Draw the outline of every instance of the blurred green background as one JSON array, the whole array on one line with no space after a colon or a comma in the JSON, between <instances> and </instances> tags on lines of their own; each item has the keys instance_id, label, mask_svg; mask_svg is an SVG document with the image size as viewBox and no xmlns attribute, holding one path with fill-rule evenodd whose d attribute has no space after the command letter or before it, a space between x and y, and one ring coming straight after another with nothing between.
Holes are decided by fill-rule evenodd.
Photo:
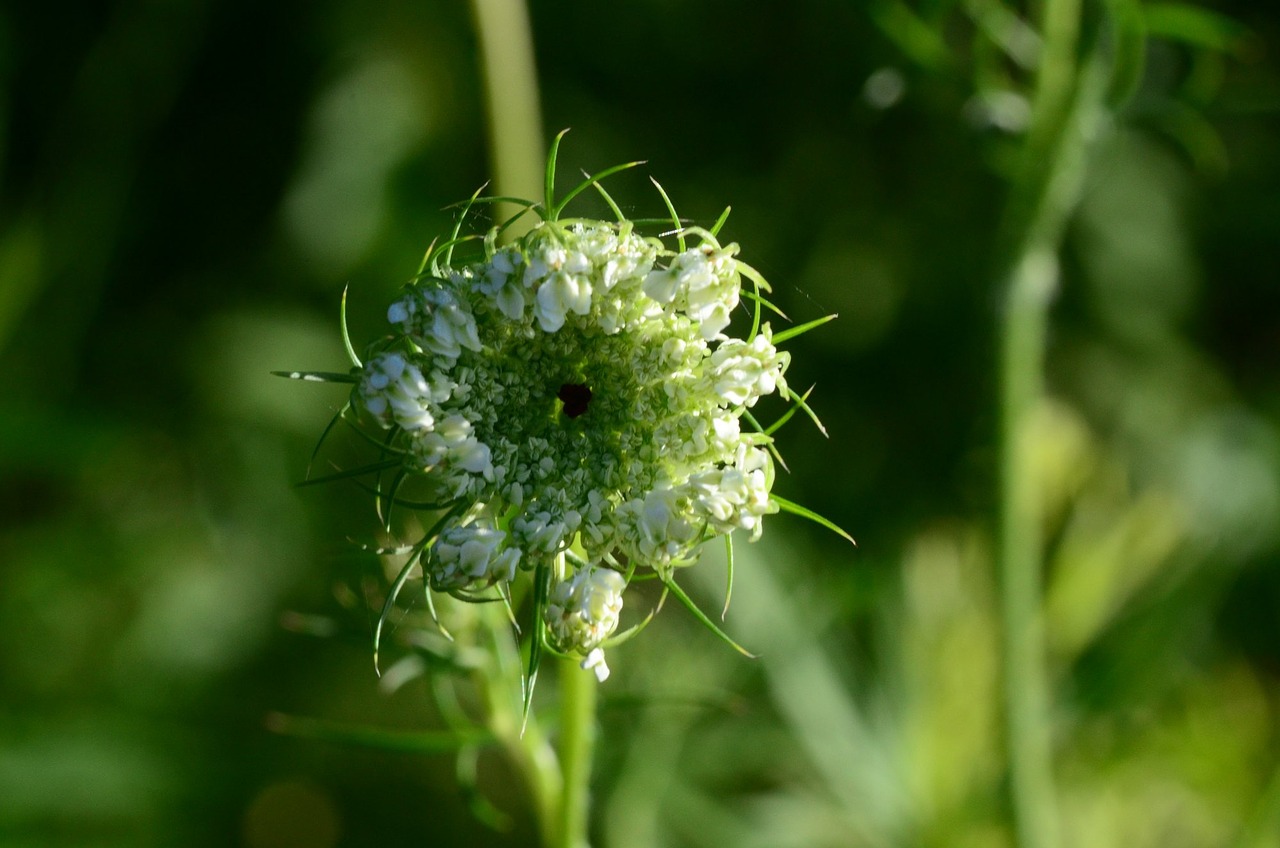
<instances>
[{"instance_id":1,"label":"blurred green background","mask_svg":"<svg viewBox=\"0 0 1280 848\"><path fill-rule=\"evenodd\" d=\"M411 755L269 732L275 712L405 730L434 726L421 678L393 691L373 676L368 643L382 570L347 543L377 531L367 497L353 487L293 488L342 390L278 381L270 369L343 369L336 308L344 285L356 344L380 334L385 305L462 200L489 177L476 36L464 2L108 0L0 5L0 846L202 846L525 845L534 837L523 792L499 758L481 758L478 789L511 819L503 832L477 822L450 755ZM830 441L796 420L779 435L791 472L776 487L852 531L859 550L794 517L771 520L760 544L742 547L728 629L764 658L744 661L673 606L638 640L612 652L595 789L597 843L604 846L1010 846L1001 730L993 566L996 323L995 234L1027 105L1017 57L1035 40L1019 8L990 0L576 3L534 0L531 10L547 132L572 126L562 151L563 174L644 158L685 215L708 223L732 203L726 235L774 283L779 303L796 322L838 311L840 321L795 341L791 383L814 392ZM1280 61L1274 11L1241 0L1201 5L1238 20L1153 33L1139 90L1095 154L1066 245L1064 285L1053 311L1039 449L1046 488L1048 625L1057 788L1067 846L1280 846ZM662 210L643 172L615 177L611 194L641 217ZM724 571L706 563L694 588L716 605Z\"/></svg>"}]
</instances>

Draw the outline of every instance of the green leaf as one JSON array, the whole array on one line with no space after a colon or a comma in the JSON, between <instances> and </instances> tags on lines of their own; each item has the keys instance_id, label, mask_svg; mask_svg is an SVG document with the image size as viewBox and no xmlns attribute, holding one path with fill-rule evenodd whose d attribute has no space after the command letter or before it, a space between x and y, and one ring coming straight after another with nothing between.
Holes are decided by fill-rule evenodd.
<instances>
[{"instance_id":1,"label":"green leaf","mask_svg":"<svg viewBox=\"0 0 1280 848\"><path fill-rule=\"evenodd\" d=\"M345 414L350 408L350 404L347 403L333 416L323 430L309 458L306 469L306 476L309 477L315 460L327 438L338 421L343 418Z\"/></svg>"},{"instance_id":2,"label":"green leaf","mask_svg":"<svg viewBox=\"0 0 1280 848\"><path fill-rule=\"evenodd\" d=\"M553 210L557 209L554 200L554 186L558 153L561 141L570 129L566 128L560 131L554 138L549 151L545 175L544 200L547 218L552 221L556 220Z\"/></svg>"},{"instance_id":3,"label":"green leaf","mask_svg":"<svg viewBox=\"0 0 1280 848\"><path fill-rule=\"evenodd\" d=\"M341 471L320 477L306 479L295 484L295 487L304 487L322 484L378 472L395 467L401 463L401 459L393 459Z\"/></svg>"},{"instance_id":4,"label":"green leaf","mask_svg":"<svg viewBox=\"0 0 1280 848\"><path fill-rule=\"evenodd\" d=\"M654 184L663 200L669 213L677 240L679 251L683 253L687 248L686 242L680 219L671 200L666 192L657 180L650 176L650 181Z\"/></svg>"},{"instance_id":5,"label":"green leaf","mask_svg":"<svg viewBox=\"0 0 1280 848\"><path fill-rule=\"evenodd\" d=\"M491 744L495 741L492 733L482 728L442 731L400 731L276 713L269 713L265 720L268 729L276 733L302 738L353 745L400 753L421 754L448 753L470 746Z\"/></svg>"},{"instance_id":6,"label":"green leaf","mask_svg":"<svg viewBox=\"0 0 1280 848\"><path fill-rule=\"evenodd\" d=\"M756 433L760 434L766 438L764 446L780 467L789 472L790 470L770 434L749 411L743 410L742 415L750 424ZM795 412L793 407L784 418ZM780 425L776 421L773 429Z\"/></svg>"},{"instance_id":7,"label":"green leaf","mask_svg":"<svg viewBox=\"0 0 1280 848\"><path fill-rule=\"evenodd\" d=\"M360 375L346 373L315 371L272 371L271 374L289 379L310 382L354 384L360 382Z\"/></svg>"},{"instance_id":8,"label":"green leaf","mask_svg":"<svg viewBox=\"0 0 1280 848\"><path fill-rule=\"evenodd\" d=\"M728 205L711 228L709 232L714 237L718 236L720 230L728 219L732 208Z\"/></svg>"},{"instance_id":9,"label":"green leaf","mask_svg":"<svg viewBox=\"0 0 1280 848\"><path fill-rule=\"evenodd\" d=\"M811 386L809 390L802 396L797 395L788 389L786 393L787 397L809 417L824 436L829 438L828 432L817 415L807 403L806 400L816 386Z\"/></svg>"},{"instance_id":10,"label":"green leaf","mask_svg":"<svg viewBox=\"0 0 1280 848\"><path fill-rule=\"evenodd\" d=\"M657 602L644 619L621 632L613 635L602 642L600 648L610 648L622 644L633 638L646 628L661 610L668 595L668 590L664 588Z\"/></svg>"},{"instance_id":11,"label":"green leaf","mask_svg":"<svg viewBox=\"0 0 1280 848\"><path fill-rule=\"evenodd\" d=\"M432 258L435 250L438 239L433 238L426 251L417 271L412 279L417 279L423 276L432 262Z\"/></svg>"},{"instance_id":12,"label":"green leaf","mask_svg":"<svg viewBox=\"0 0 1280 848\"><path fill-rule=\"evenodd\" d=\"M416 548L399 573L392 585L375 626L373 638L373 660L376 674L381 677L379 658L382 631L386 621L394 607L397 596L407 581L413 569L418 565L425 545L421 545Z\"/></svg>"},{"instance_id":13,"label":"green leaf","mask_svg":"<svg viewBox=\"0 0 1280 848\"><path fill-rule=\"evenodd\" d=\"M545 623L544 617L549 595L551 575L551 563L544 559L535 567L534 580L533 617L528 666L523 688L522 735L527 722L531 706L533 694L544 649Z\"/></svg>"},{"instance_id":14,"label":"green leaf","mask_svg":"<svg viewBox=\"0 0 1280 848\"><path fill-rule=\"evenodd\" d=\"M555 220L572 199L587 189L613 174L645 164L643 160L616 165L592 175L587 175L586 179L571 190L560 200L550 216Z\"/></svg>"},{"instance_id":15,"label":"green leaf","mask_svg":"<svg viewBox=\"0 0 1280 848\"><path fill-rule=\"evenodd\" d=\"M797 515L808 519L834 532L856 546L856 541L845 531L831 521L807 508L772 493L769 498L782 511Z\"/></svg>"},{"instance_id":16,"label":"green leaf","mask_svg":"<svg viewBox=\"0 0 1280 848\"><path fill-rule=\"evenodd\" d=\"M389 497L384 499L380 487L375 497L375 511L381 515L383 511L383 502L386 501L385 515L383 515L384 528L389 534L391 530L393 509L396 503L397 493L407 478L407 470L401 465L392 481Z\"/></svg>"},{"instance_id":17,"label":"green leaf","mask_svg":"<svg viewBox=\"0 0 1280 848\"><path fill-rule=\"evenodd\" d=\"M834 313L787 329L773 334L772 339L773 344L778 345L809 331L817 327L825 324L839 316Z\"/></svg>"},{"instance_id":18,"label":"green leaf","mask_svg":"<svg viewBox=\"0 0 1280 848\"><path fill-rule=\"evenodd\" d=\"M758 290L768 292L772 292L772 288L765 278L753 267L744 262L738 261L737 266L740 274L753 282Z\"/></svg>"},{"instance_id":19,"label":"green leaf","mask_svg":"<svg viewBox=\"0 0 1280 848\"><path fill-rule=\"evenodd\" d=\"M363 369L363 365L352 344L349 333L346 310L347 298L349 286L344 286L343 292L340 302L340 328L345 350L349 359L356 369Z\"/></svg>"},{"instance_id":20,"label":"green leaf","mask_svg":"<svg viewBox=\"0 0 1280 848\"><path fill-rule=\"evenodd\" d=\"M724 621L727 615L729 609L733 585L734 567L734 553L732 533L725 534L726 558L726 588L724 605L722 609L721 620Z\"/></svg>"},{"instance_id":21,"label":"green leaf","mask_svg":"<svg viewBox=\"0 0 1280 848\"><path fill-rule=\"evenodd\" d=\"M776 421L763 431L766 435L771 435L779 429L789 421L800 407L798 404L793 404ZM801 401L806 401L813 391L816 385L811 387L798 399Z\"/></svg>"},{"instance_id":22,"label":"green leaf","mask_svg":"<svg viewBox=\"0 0 1280 848\"><path fill-rule=\"evenodd\" d=\"M602 185L597 182L593 182L592 187L599 193L611 210L619 223L627 220L624 214L618 205Z\"/></svg>"},{"instance_id":23,"label":"green leaf","mask_svg":"<svg viewBox=\"0 0 1280 848\"><path fill-rule=\"evenodd\" d=\"M451 264L453 247L459 242L459 235L467 214L488 184L486 183L473 193L471 197L463 203L460 213L457 217L449 238L444 247L444 262L446 266Z\"/></svg>"},{"instance_id":24,"label":"green leaf","mask_svg":"<svg viewBox=\"0 0 1280 848\"><path fill-rule=\"evenodd\" d=\"M454 236L437 246L437 254L443 252L445 266L451 261L453 248L458 245L463 243L483 240L484 236L476 233ZM433 257L429 274L416 276L413 281L418 282L424 279L439 278L443 281L441 274L441 266L438 265Z\"/></svg>"},{"instance_id":25,"label":"green leaf","mask_svg":"<svg viewBox=\"0 0 1280 848\"><path fill-rule=\"evenodd\" d=\"M671 577L661 578L663 583L667 588L701 623L732 648L748 658L756 659L756 655L748 651L736 642L715 624L678 585Z\"/></svg>"},{"instance_id":26,"label":"green leaf","mask_svg":"<svg viewBox=\"0 0 1280 848\"><path fill-rule=\"evenodd\" d=\"M379 654L382 630L400 592L414 567L420 564L423 554L449 521L465 510L467 504L458 504L441 517L412 549L413 553L402 568L390 589L375 627L373 639L373 658L376 673L380 676L379 661ZM429 592L429 581L424 567L424 584L428 584Z\"/></svg>"}]
</instances>

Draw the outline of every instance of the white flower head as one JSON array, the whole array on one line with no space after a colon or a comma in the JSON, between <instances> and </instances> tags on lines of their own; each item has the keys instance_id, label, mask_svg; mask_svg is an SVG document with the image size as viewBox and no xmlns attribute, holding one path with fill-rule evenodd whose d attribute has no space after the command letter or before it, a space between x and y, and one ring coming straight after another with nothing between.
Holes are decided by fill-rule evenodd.
<instances>
[{"instance_id":1,"label":"white flower head","mask_svg":"<svg viewBox=\"0 0 1280 848\"><path fill-rule=\"evenodd\" d=\"M790 354L777 350L768 324L743 339L728 334L745 278L760 292L768 286L737 258L737 245L720 246L713 233L690 227L680 250L639 234L631 222L543 220L506 246L495 245L501 230L490 231L479 259L431 260L386 312L392 333L367 356L350 405L383 427L381 470L398 463L394 485L410 492L381 502L446 511L445 528L422 541L422 567L432 590L460 594L499 589L529 573L554 574L539 625L554 648L578 656L601 680L609 674L600 645L615 631L629 575L643 570L670 580L676 567L693 563L703 542L741 530L757 539L765 516L777 512L768 437L747 410L769 395L790 395L785 379Z\"/></svg>"}]
</instances>

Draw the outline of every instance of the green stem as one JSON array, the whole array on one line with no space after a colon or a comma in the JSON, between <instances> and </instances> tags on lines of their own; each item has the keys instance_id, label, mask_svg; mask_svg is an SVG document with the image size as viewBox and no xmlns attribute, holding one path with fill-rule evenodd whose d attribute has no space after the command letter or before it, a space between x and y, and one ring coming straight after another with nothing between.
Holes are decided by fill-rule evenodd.
<instances>
[{"instance_id":1,"label":"green stem","mask_svg":"<svg viewBox=\"0 0 1280 848\"><path fill-rule=\"evenodd\" d=\"M1051 848L1058 843L1051 765L1049 705L1045 667L1045 642L1041 612L1041 558L1040 495L1034 465L1035 438L1029 425L1042 393L1042 373L1048 297L1056 278L1056 257L1049 252L1026 254L1010 280L1001 357L1001 524L999 542L1006 735L1015 826L1020 848Z\"/></svg>"},{"instance_id":2,"label":"green stem","mask_svg":"<svg viewBox=\"0 0 1280 848\"><path fill-rule=\"evenodd\" d=\"M557 846L560 811L564 796L560 765L535 716L531 715L524 719L521 683L523 672L523 662L515 640L511 638L509 622L495 605L486 605L484 622L492 641L491 648L495 663L487 676L481 678L481 689L486 695L486 707L490 729L500 741L517 771L522 775L529 790L539 830L541 844L547 848Z\"/></svg>"},{"instance_id":3,"label":"green stem","mask_svg":"<svg viewBox=\"0 0 1280 848\"><path fill-rule=\"evenodd\" d=\"M583 670L573 660L560 660L560 758L563 789L561 800L559 840L554 848L587 848L590 805L589 791L595 735L595 719L598 684L593 674Z\"/></svg>"},{"instance_id":4,"label":"green stem","mask_svg":"<svg viewBox=\"0 0 1280 848\"><path fill-rule=\"evenodd\" d=\"M1006 743L1016 844L1022 848L1055 848L1061 842L1052 771L1051 719L1043 617L1041 495L1036 465L1034 419L1044 394L1043 379L1048 311L1058 284L1058 257L1067 221L1077 202L1090 140L1087 123L1096 117L1096 70L1077 64L1081 0L1045 0L1042 9L1044 42L1021 169L1012 191L1002 233L1006 252L1000 358L1000 492L998 544Z\"/></svg>"}]
</instances>

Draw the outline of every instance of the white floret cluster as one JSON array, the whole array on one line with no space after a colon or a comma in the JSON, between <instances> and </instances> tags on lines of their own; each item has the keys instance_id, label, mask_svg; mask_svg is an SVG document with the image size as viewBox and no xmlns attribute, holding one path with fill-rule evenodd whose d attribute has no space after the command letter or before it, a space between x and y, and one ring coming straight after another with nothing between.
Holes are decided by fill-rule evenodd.
<instances>
[{"instance_id":1,"label":"white floret cluster","mask_svg":"<svg viewBox=\"0 0 1280 848\"><path fill-rule=\"evenodd\" d=\"M673 568L692 562L701 543L739 529L759 538L763 517L778 510L769 497L774 471L765 436L742 423L742 415L762 397L783 390L789 355L776 349L767 323L747 340L724 335L743 290L736 245L721 246L708 232L694 236L686 250L673 251L622 222L543 222L510 246L489 249L478 262L443 266L412 282L387 312L394 334L367 360L352 399L354 408L386 430L421 492L453 516L423 554L423 568L433 590L471 592L516 579L518 571L557 561L543 619L548 640L555 649L580 657L603 678L607 673L600 647L616 628L628 575L646 567L668 578Z\"/></svg>"}]
</instances>

